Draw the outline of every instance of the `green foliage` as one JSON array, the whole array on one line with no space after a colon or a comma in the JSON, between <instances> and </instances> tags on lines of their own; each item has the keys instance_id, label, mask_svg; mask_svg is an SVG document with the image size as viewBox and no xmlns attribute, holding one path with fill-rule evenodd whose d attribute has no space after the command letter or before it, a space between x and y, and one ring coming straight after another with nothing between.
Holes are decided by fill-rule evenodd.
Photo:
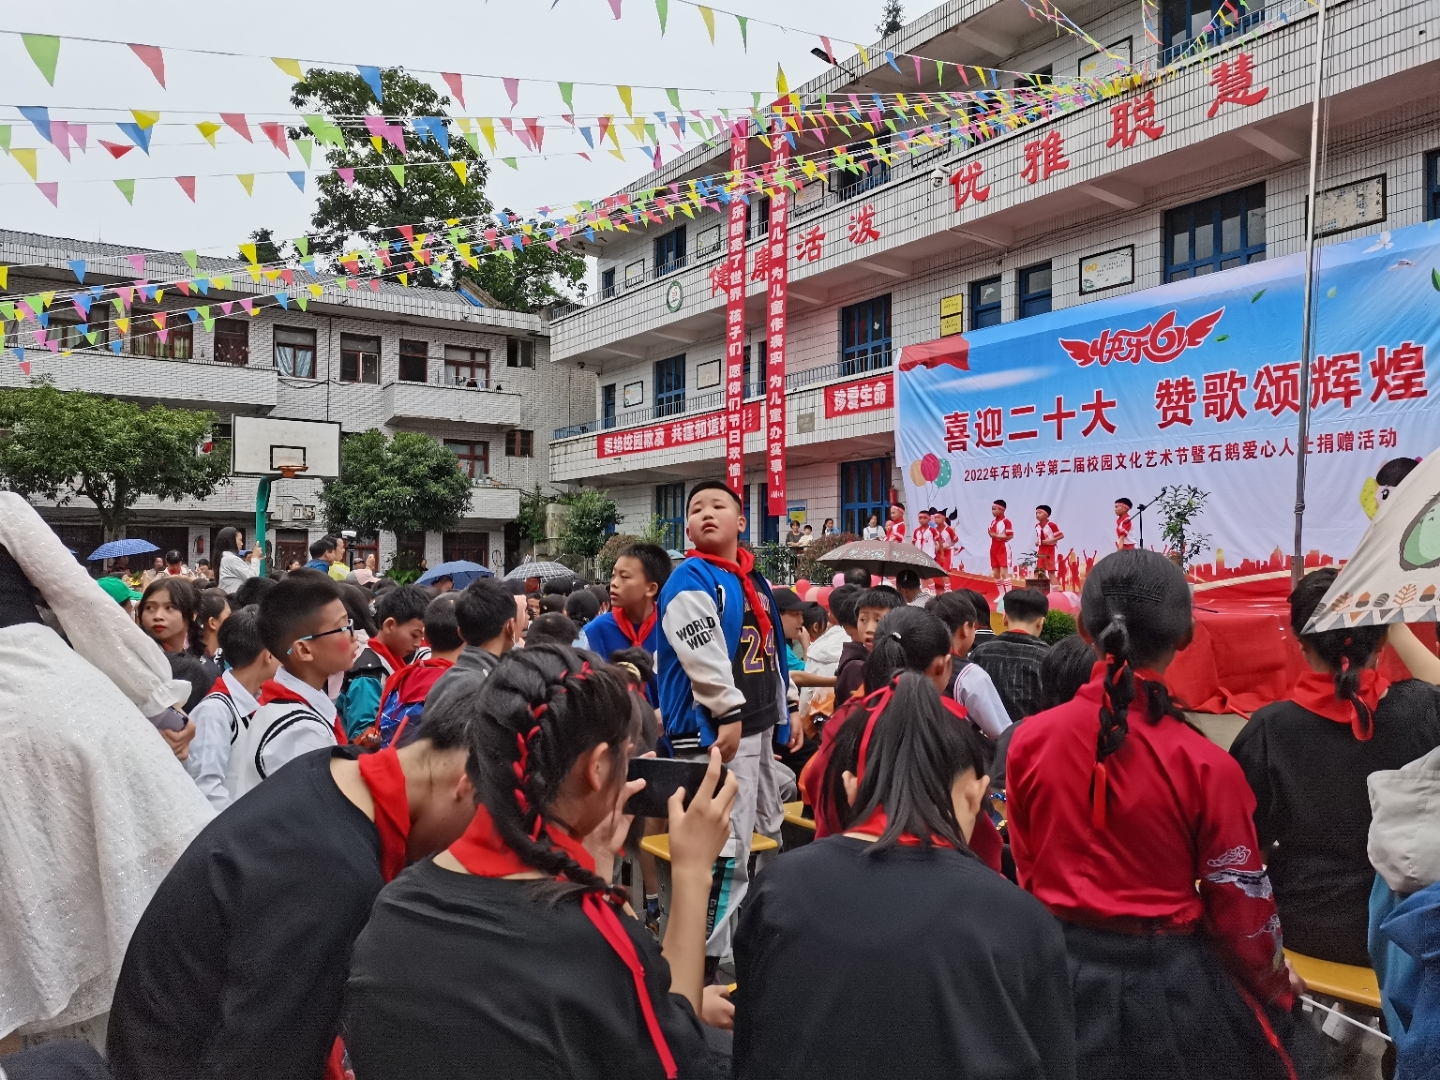
<instances>
[{"instance_id":1,"label":"green foliage","mask_svg":"<svg viewBox=\"0 0 1440 1080\"><path fill-rule=\"evenodd\" d=\"M1053 644L1063 638L1076 634L1078 630L1077 623L1074 617L1068 613L1056 610L1050 610L1046 615L1040 636L1043 641Z\"/></svg>"},{"instance_id":2,"label":"green foliage","mask_svg":"<svg viewBox=\"0 0 1440 1080\"><path fill-rule=\"evenodd\" d=\"M629 544L639 542L642 538L629 534L615 533L608 537L595 556L596 580L602 583L608 582L613 573L614 567L620 550Z\"/></svg>"},{"instance_id":3,"label":"green foliage","mask_svg":"<svg viewBox=\"0 0 1440 1080\"><path fill-rule=\"evenodd\" d=\"M667 528L665 520L660 515L651 513L645 528L637 538L641 542L649 543L668 548L667 541Z\"/></svg>"},{"instance_id":4,"label":"green foliage","mask_svg":"<svg viewBox=\"0 0 1440 1080\"><path fill-rule=\"evenodd\" d=\"M273 264L283 261L284 257L283 251L286 245L282 242L277 245L273 235L273 230L266 228L253 230L248 239L255 244L256 249L255 256L258 264ZM245 258L242 252L236 257Z\"/></svg>"},{"instance_id":5,"label":"green foliage","mask_svg":"<svg viewBox=\"0 0 1440 1080\"><path fill-rule=\"evenodd\" d=\"M542 242L529 243L519 254L502 250L480 260L478 268L458 265L456 272L458 276L472 281L488 293L503 307L514 310L532 312L566 297L557 287L557 283L585 293L587 287L583 280L587 269L583 256L563 248L553 251Z\"/></svg>"},{"instance_id":6,"label":"green foliage","mask_svg":"<svg viewBox=\"0 0 1440 1080\"><path fill-rule=\"evenodd\" d=\"M533 490L521 494L519 509L515 523L522 539L527 539L534 543L540 543L547 539L546 532L546 507L551 501L542 491L538 480Z\"/></svg>"},{"instance_id":7,"label":"green foliage","mask_svg":"<svg viewBox=\"0 0 1440 1080\"><path fill-rule=\"evenodd\" d=\"M1193 559L1210 546L1211 535L1197 532L1193 525L1203 512L1210 493L1204 492L1192 485L1176 485L1164 488L1156 501L1161 517L1161 536L1171 554L1178 557L1182 569L1188 567Z\"/></svg>"},{"instance_id":8,"label":"green foliage","mask_svg":"<svg viewBox=\"0 0 1440 1080\"><path fill-rule=\"evenodd\" d=\"M885 0L880 21L876 26L876 31L883 37L896 33L902 29L904 25L903 7L900 0Z\"/></svg>"},{"instance_id":9,"label":"green foliage","mask_svg":"<svg viewBox=\"0 0 1440 1080\"><path fill-rule=\"evenodd\" d=\"M558 501L567 508L559 539L562 554L594 559L606 542L608 529L618 521L618 505L607 493L593 488L584 488L579 491L562 494Z\"/></svg>"},{"instance_id":10,"label":"green foliage","mask_svg":"<svg viewBox=\"0 0 1440 1080\"><path fill-rule=\"evenodd\" d=\"M436 440L418 432L398 432L391 438L374 429L346 436L342 443L342 472L339 480L326 481L320 496L328 530L355 529L360 535L373 535L382 530L398 532L443 531L454 526L467 510L471 493L471 481L460 469L455 455Z\"/></svg>"},{"instance_id":11,"label":"green foliage","mask_svg":"<svg viewBox=\"0 0 1440 1080\"><path fill-rule=\"evenodd\" d=\"M795 580L797 559L794 552L784 543L762 543L752 545L756 567L769 581L788 585Z\"/></svg>"},{"instance_id":12,"label":"green foliage","mask_svg":"<svg viewBox=\"0 0 1440 1080\"><path fill-rule=\"evenodd\" d=\"M857 542L861 538L853 533L840 532L827 536L816 537L804 550L798 561L796 568L796 576L819 584L827 584L833 577L836 570L831 564L819 562L820 556L850 543Z\"/></svg>"},{"instance_id":13,"label":"green foliage","mask_svg":"<svg viewBox=\"0 0 1440 1080\"><path fill-rule=\"evenodd\" d=\"M52 499L65 506L77 495L87 498L97 507L106 540L123 536L134 503L144 495L173 500L206 498L227 481L230 457L228 443L217 443L208 455L197 451L212 436L215 414L155 406L142 410L137 405L79 391L63 392L46 383L0 392L0 484L25 496Z\"/></svg>"}]
</instances>

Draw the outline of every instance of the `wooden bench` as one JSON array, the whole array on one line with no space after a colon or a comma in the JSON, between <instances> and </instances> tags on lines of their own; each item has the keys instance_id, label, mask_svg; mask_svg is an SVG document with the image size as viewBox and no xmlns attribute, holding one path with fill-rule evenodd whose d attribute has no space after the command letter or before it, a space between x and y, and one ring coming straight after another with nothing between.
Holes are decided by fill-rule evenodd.
<instances>
[{"instance_id":1,"label":"wooden bench","mask_svg":"<svg viewBox=\"0 0 1440 1080\"><path fill-rule=\"evenodd\" d=\"M1378 980L1373 970L1367 967L1347 965L1310 957L1286 949L1284 954L1311 991L1377 1010L1381 1008L1381 997L1378 986Z\"/></svg>"},{"instance_id":2,"label":"wooden bench","mask_svg":"<svg viewBox=\"0 0 1440 1080\"><path fill-rule=\"evenodd\" d=\"M816 824L814 820L804 816L804 805L802 801L784 803L784 820L782 826L782 840L784 850L792 850L815 840Z\"/></svg>"}]
</instances>

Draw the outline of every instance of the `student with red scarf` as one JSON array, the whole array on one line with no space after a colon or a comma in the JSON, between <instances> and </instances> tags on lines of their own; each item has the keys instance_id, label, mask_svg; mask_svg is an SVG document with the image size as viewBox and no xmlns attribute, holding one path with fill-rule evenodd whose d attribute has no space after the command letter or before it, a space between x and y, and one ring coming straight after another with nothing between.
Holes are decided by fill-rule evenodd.
<instances>
[{"instance_id":1,"label":"student with red scarf","mask_svg":"<svg viewBox=\"0 0 1440 1080\"><path fill-rule=\"evenodd\" d=\"M467 770L481 799L470 827L443 853L414 867L382 892L354 950L345 1008L345 1039L357 1077L374 1080L564 1077L587 1078L694 1076L705 1060L704 1037L700 1026L706 913L712 864L727 838L737 783L731 774L718 794L719 755L713 751L706 778L687 809L678 793L668 803L674 892L663 950L624 906L624 890L611 885L613 856L631 823L622 806L644 782L625 782L628 760L645 705L629 690L625 674L610 665L593 666L567 646L545 645L511 652L497 664L478 699Z\"/></svg>"},{"instance_id":2,"label":"student with red scarf","mask_svg":"<svg viewBox=\"0 0 1440 1080\"><path fill-rule=\"evenodd\" d=\"M1308 668L1286 699L1259 709L1238 735L1230 750L1243 769L1256 798L1254 818L1285 931L1286 946L1314 958L1367 967L1368 902L1376 875L1366 852L1372 811L1367 781L1372 772L1397 769L1426 755L1440 743L1440 691L1414 678L1391 684L1375 668L1387 631L1382 625L1308 633L1303 630L1339 571L1326 567L1305 575L1290 596L1291 621Z\"/></svg>"},{"instance_id":3,"label":"student with red scarf","mask_svg":"<svg viewBox=\"0 0 1440 1080\"><path fill-rule=\"evenodd\" d=\"M742 910L735 948L738 984L734 1041L735 1077L858 1080L879 1076L1070 1080L1075 1076L1073 1012L1061 929L1041 904L980 863L968 844L984 813L987 749L980 734L947 711L931 678L904 669L866 698L844 725L855 737L856 757L840 778L842 831L786 854L760 874ZM912 607L888 614L886 620L935 618ZM948 632L941 625L942 656L948 656ZM837 758L830 774L843 771Z\"/></svg>"},{"instance_id":4,"label":"student with red scarf","mask_svg":"<svg viewBox=\"0 0 1440 1080\"><path fill-rule=\"evenodd\" d=\"M1197 1080L1295 1077L1284 1044L1298 980L1290 979L1281 949L1280 924L1252 822L1255 800L1236 761L1187 723L1166 692L1162 673L1194 633L1189 585L1174 562L1148 549L1115 552L1097 563L1083 587L1081 623L1099 658L1090 680L1070 702L1031 716L1017 728L1009 749L1007 776L1010 841L1020 884L1044 903L1063 923L1076 1011L1079 1080L1183 1076Z\"/></svg>"},{"instance_id":5,"label":"student with red scarf","mask_svg":"<svg viewBox=\"0 0 1440 1080\"><path fill-rule=\"evenodd\" d=\"M424 617L433 595L428 588L416 585L405 585L382 592L375 602L374 611L378 632L370 637L345 674L342 690L336 702L347 740L378 745L376 735L366 730L376 723L385 685L391 676L405 668L408 660L425 641Z\"/></svg>"},{"instance_id":6,"label":"student with red scarf","mask_svg":"<svg viewBox=\"0 0 1440 1080\"><path fill-rule=\"evenodd\" d=\"M443 594L430 601L424 611L424 633L431 655L398 668L389 676L382 691L376 725L380 746L404 745L416 738L427 694L444 673L452 668L465 646L458 627L457 602L461 594L452 591Z\"/></svg>"},{"instance_id":7,"label":"student with red scarf","mask_svg":"<svg viewBox=\"0 0 1440 1080\"><path fill-rule=\"evenodd\" d=\"M582 630L586 646L604 658L630 648L643 648L653 659L659 651L660 635L657 600L673 568L670 557L660 545L636 542L622 547L616 558L609 586L610 610L587 623ZM646 681L645 694L653 707L659 703L658 684L653 675Z\"/></svg>"}]
</instances>

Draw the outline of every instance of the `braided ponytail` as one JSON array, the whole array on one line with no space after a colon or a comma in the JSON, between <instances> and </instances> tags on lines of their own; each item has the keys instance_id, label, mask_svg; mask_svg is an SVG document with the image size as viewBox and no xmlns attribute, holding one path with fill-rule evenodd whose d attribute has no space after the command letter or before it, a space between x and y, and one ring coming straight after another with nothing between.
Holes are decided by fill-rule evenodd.
<instances>
[{"instance_id":1,"label":"braided ponytail","mask_svg":"<svg viewBox=\"0 0 1440 1080\"><path fill-rule=\"evenodd\" d=\"M1373 713L1360 697L1361 673L1384 642L1386 626L1368 626L1343 628L1308 634L1302 632L1338 574L1335 567L1325 567L1306 574L1289 596L1291 615L1290 624L1293 631L1334 672L1335 698L1352 703L1357 715L1356 735L1363 740L1373 734Z\"/></svg>"}]
</instances>

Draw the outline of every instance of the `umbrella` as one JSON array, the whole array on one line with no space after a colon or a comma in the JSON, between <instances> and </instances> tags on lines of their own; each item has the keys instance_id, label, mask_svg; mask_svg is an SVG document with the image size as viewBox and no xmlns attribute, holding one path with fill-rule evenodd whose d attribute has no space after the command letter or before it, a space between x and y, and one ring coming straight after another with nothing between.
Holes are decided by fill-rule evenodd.
<instances>
[{"instance_id":1,"label":"umbrella","mask_svg":"<svg viewBox=\"0 0 1440 1080\"><path fill-rule=\"evenodd\" d=\"M1360 544L1322 599L1304 632L1309 633L1344 627L1440 621L1440 451L1426 457L1381 504Z\"/></svg>"},{"instance_id":2,"label":"umbrella","mask_svg":"<svg viewBox=\"0 0 1440 1080\"><path fill-rule=\"evenodd\" d=\"M545 582L575 577L575 571L557 562L549 561L524 562L505 575L503 580L522 580L533 577Z\"/></svg>"},{"instance_id":3,"label":"umbrella","mask_svg":"<svg viewBox=\"0 0 1440 1080\"><path fill-rule=\"evenodd\" d=\"M455 589L463 589L479 577L494 577L494 572L487 567L471 561L457 560L442 563L429 570L417 580L417 584L428 585L441 578L450 577Z\"/></svg>"},{"instance_id":4,"label":"umbrella","mask_svg":"<svg viewBox=\"0 0 1440 1080\"><path fill-rule=\"evenodd\" d=\"M89 556L88 561L94 561L158 551L157 546L145 540L137 538L128 538L110 542L102 545Z\"/></svg>"},{"instance_id":5,"label":"umbrella","mask_svg":"<svg viewBox=\"0 0 1440 1080\"><path fill-rule=\"evenodd\" d=\"M921 550L907 543L884 540L860 540L845 545L820 556L819 560L842 570L857 568L865 569L873 575L892 577L903 570L913 570L921 577L944 577L948 573Z\"/></svg>"}]
</instances>

